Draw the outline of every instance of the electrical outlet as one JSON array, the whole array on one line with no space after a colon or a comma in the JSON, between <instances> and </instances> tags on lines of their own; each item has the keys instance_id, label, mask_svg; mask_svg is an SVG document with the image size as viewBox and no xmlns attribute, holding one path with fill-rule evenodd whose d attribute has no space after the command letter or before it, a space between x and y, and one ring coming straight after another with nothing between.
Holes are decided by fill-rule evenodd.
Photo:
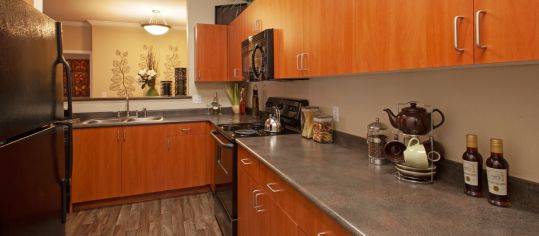
<instances>
[{"instance_id":1,"label":"electrical outlet","mask_svg":"<svg viewBox=\"0 0 539 236\"><path fill-rule=\"evenodd\" d=\"M332 107L333 118L335 122L339 122L340 118L339 117L339 107L335 106Z\"/></svg>"},{"instance_id":2,"label":"electrical outlet","mask_svg":"<svg viewBox=\"0 0 539 236\"><path fill-rule=\"evenodd\" d=\"M197 104L198 104L202 103L202 99L201 95L192 95L192 103Z\"/></svg>"}]
</instances>

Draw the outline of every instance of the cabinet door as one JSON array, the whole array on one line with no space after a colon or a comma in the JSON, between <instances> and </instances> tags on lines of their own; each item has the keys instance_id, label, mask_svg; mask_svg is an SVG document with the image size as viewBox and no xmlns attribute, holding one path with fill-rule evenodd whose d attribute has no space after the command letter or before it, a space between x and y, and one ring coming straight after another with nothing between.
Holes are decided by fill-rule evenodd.
<instances>
[{"instance_id":1,"label":"cabinet door","mask_svg":"<svg viewBox=\"0 0 539 236\"><path fill-rule=\"evenodd\" d=\"M166 148L166 131L165 126L157 125L145 125L143 126L137 126L123 127L122 137L123 141L122 152L122 192L126 195L131 195L154 192L165 190L164 181L166 177L164 174L163 162Z\"/></svg>"},{"instance_id":2,"label":"cabinet door","mask_svg":"<svg viewBox=\"0 0 539 236\"><path fill-rule=\"evenodd\" d=\"M354 66L356 72L368 72L423 68L469 64L473 64L473 19L472 14L474 1L466 0L416 0L412 1L392 0L380 0L374 1L356 0L354 8L354 30L353 34ZM458 48L462 48L462 51L455 49L455 31L457 34ZM454 23L457 16L461 16L457 22L456 32Z\"/></svg>"},{"instance_id":3,"label":"cabinet door","mask_svg":"<svg viewBox=\"0 0 539 236\"><path fill-rule=\"evenodd\" d=\"M353 63L353 52L352 48L353 40L353 12L354 14L353 4L354 0L341 0L337 1L331 0L303 0L304 18L303 53L300 59L305 71L305 76L323 76L343 74L349 74L354 72Z\"/></svg>"},{"instance_id":4,"label":"cabinet door","mask_svg":"<svg viewBox=\"0 0 539 236\"><path fill-rule=\"evenodd\" d=\"M116 197L121 195L121 128L105 128L75 129L73 132L73 165L72 188L72 203L81 202Z\"/></svg>"},{"instance_id":5,"label":"cabinet door","mask_svg":"<svg viewBox=\"0 0 539 236\"><path fill-rule=\"evenodd\" d=\"M242 22L236 19L228 26L228 81L240 81L243 79L242 72L242 52L241 43L243 39L241 24Z\"/></svg>"},{"instance_id":6,"label":"cabinet door","mask_svg":"<svg viewBox=\"0 0 539 236\"><path fill-rule=\"evenodd\" d=\"M303 50L303 16L302 1L296 0L292 1L288 0L273 0L272 8L267 10L273 14L272 19L268 20L270 25L274 28L274 63L275 77L276 79L299 78L303 78L303 72L300 67L299 59Z\"/></svg>"},{"instance_id":7,"label":"cabinet door","mask_svg":"<svg viewBox=\"0 0 539 236\"><path fill-rule=\"evenodd\" d=\"M238 180L237 189L238 193L237 197L238 223L238 236L247 236L254 235L254 219L253 198L253 192L252 181L245 171L239 168L238 173Z\"/></svg>"},{"instance_id":8,"label":"cabinet door","mask_svg":"<svg viewBox=\"0 0 539 236\"><path fill-rule=\"evenodd\" d=\"M209 178L210 174L209 165L211 150L209 147L211 144L207 135L187 135L185 136L176 136L168 137L167 144L167 153L164 157L162 162L164 170L165 177L162 181L166 182L166 189L178 189L194 187L208 185L210 182Z\"/></svg>"},{"instance_id":9,"label":"cabinet door","mask_svg":"<svg viewBox=\"0 0 539 236\"><path fill-rule=\"evenodd\" d=\"M196 81L205 81L210 82L223 81L227 81L227 60L228 56L227 49L227 26L223 25L201 24L197 24L195 33L196 61Z\"/></svg>"},{"instance_id":10,"label":"cabinet door","mask_svg":"<svg viewBox=\"0 0 539 236\"><path fill-rule=\"evenodd\" d=\"M479 43L486 48L475 47L475 63L482 63L509 62L514 61L535 60L539 60L539 1L535 0L474 0L475 12L474 17L481 11L476 23L479 27L479 34L476 33L475 37L479 36Z\"/></svg>"},{"instance_id":11,"label":"cabinet door","mask_svg":"<svg viewBox=\"0 0 539 236\"><path fill-rule=\"evenodd\" d=\"M265 229L266 235L298 235L298 227L296 223L280 208L272 201L273 200L266 196L261 198L261 203L263 207L265 207L267 219L261 223L267 227L267 229Z\"/></svg>"}]
</instances>

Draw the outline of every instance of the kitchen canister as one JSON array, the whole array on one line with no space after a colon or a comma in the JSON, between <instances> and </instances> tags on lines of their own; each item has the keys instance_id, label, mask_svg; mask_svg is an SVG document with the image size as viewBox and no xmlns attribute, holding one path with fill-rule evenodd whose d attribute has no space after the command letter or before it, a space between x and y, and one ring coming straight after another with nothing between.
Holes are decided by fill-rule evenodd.
<instances>
[{"instance_id":1,"label":"kitchen canister","mask_svg":"<svg viewBox=\"0 0 539 236\"><path fill-rule=\"evenodd\" d=\"M320 116L315 116L313 119L313 135L312 139L317 142L320 143L333 143L334 139L333 138L334 127L333 122L333 118L332 116L322 115L318 115Z\"/></svg>"},{"instance_id":2,"label":"kitchen canister","mask_svg":"<svg viewBox=\"0 0 539 236\"><path fill-rule=\"evenodd\" d=\"M319 107L313 106L308 106L306 107L302 107L301 110L302 114L301 118L302 130L302 137L309 139L313 138L313 122L314 116L318 114L319 110Z\"/></svg>"},{"instance_id":3,"label":"kitchen canister","mask_svg":"<svg viewBox=\"0 0 539 236\"><path fill-rule=\"evenodd\" d=\"M380 165L387 163L384 150L387 139L386 133L387 131L387 126L379 121L377 117L375 122L371 123L367 126L367 136L368 152L369 160L371 164Z\"/></svg>"}]
</instances>

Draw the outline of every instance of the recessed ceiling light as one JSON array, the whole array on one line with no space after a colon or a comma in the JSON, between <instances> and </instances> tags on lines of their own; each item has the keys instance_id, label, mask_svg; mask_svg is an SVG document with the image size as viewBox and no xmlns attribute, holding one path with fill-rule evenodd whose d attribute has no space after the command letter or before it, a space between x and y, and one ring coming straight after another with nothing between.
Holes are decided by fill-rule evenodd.
<instances>
[{"instance_id":1,"label":"recessed ceiling light","mask_svg":"<svg viewBox=\"0 0 539 236\"><path fill-rule=\"evenodd\" d=\"M158 10L152 10L153 13L149 20L145 23L141 25L147 32L153 35L162 35L168 32L171 27L167 23L160 15L160 11Z\"/></svg>"}]
</instances>

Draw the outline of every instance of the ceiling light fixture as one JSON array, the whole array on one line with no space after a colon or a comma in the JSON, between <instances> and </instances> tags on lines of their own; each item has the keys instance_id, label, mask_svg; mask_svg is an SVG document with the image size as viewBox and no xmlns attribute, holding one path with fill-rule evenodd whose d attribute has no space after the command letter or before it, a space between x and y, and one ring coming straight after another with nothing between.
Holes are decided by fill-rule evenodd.
<instances>
[{"instance_id":1,"label":"ceiling light fixture","mask_svg":"<svg viewBox=\"0 0 539 236\"><path fill-rule=\"evenodd\" d=\"M152 10L153 13L149 20L145 23L141 25L147 32L153 35L162 35L168 32L171 27L160 15L160 11L158 10Z\"/></svg>"}]
</instances>

